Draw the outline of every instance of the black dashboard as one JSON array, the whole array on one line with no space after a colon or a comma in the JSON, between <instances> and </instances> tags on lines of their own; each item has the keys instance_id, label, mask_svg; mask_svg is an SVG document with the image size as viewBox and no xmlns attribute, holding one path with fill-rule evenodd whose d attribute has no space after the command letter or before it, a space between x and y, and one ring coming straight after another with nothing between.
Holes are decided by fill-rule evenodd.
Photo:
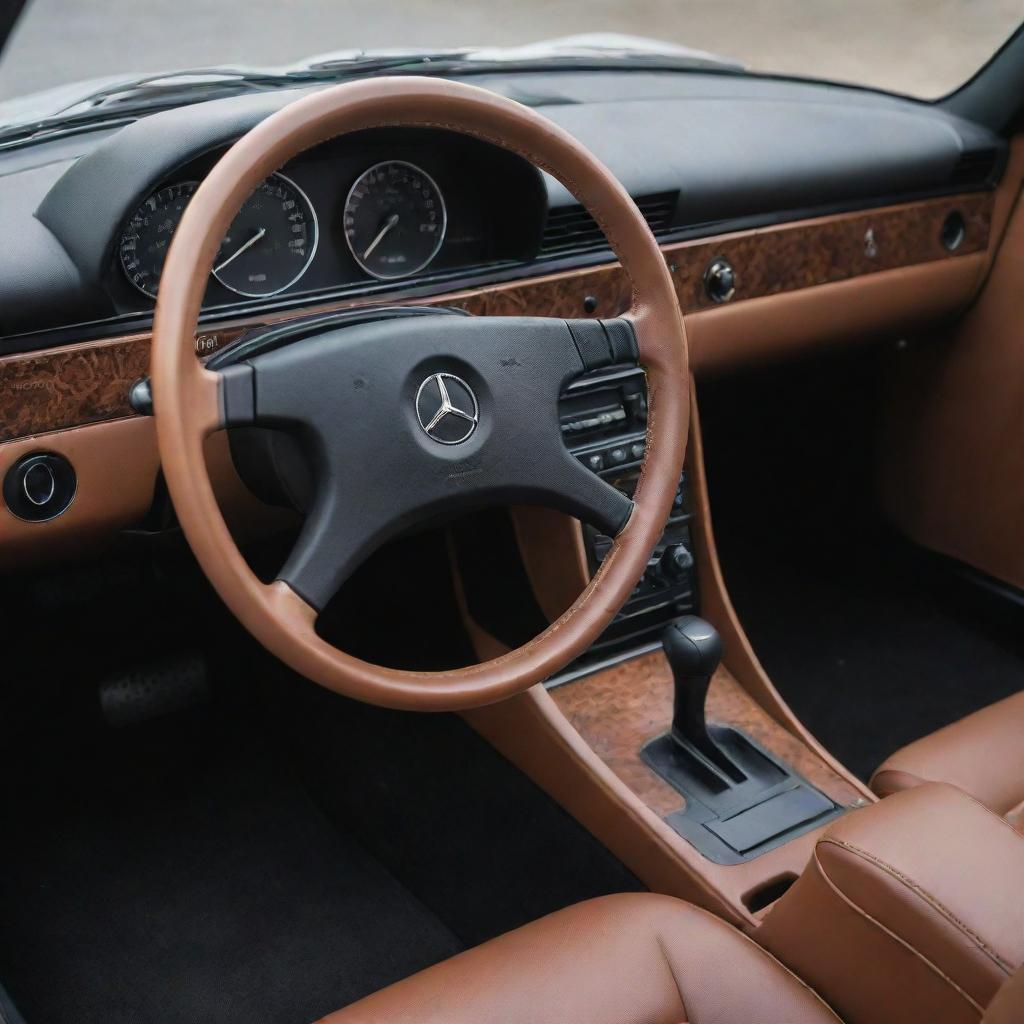
<instances>
[{"instance_id":1,"label":"black dashboard","mask_svg":"<svg viewBox=\"0 0 1024 1024\"><path fill-rule=\"evenodd\" d=\"M692 238L827 213L991 187L1001 174L1007 146L1000 136L931 105L852 88L754 77L672 72L516 72L471 77L472 82L536 107L591 148L629 189L657 235L666 240ZM290 163L253 197L221 249L203 308L206 321L272 308L300 307L352 294L427 294L606 260L608 251L595 225L563 186L516 156L476 140L436 130L381 129L328 142ZM145 116L127 125L0 152L0 353L148 328L160 264L173 223L193 189L228 145L303 91L287 89L201 103Z\"/></svg>"}]
</instances>

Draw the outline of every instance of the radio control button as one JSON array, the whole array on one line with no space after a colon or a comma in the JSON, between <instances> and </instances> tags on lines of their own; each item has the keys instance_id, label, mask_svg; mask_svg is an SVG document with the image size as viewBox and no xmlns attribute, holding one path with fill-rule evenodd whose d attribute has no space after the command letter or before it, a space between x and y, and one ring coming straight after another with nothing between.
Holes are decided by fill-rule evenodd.
<instances>
[{"instance_id":1,"label":"radio control button","mask_svg":"<svg viewBox=\"0 0 1024 1024\"><path fill-rule=\"evenodd\" d=\"M584 462L586 466L594 472L598 472L604 468L604 461L601 453L594 453L585 457Z\"/></svg>"},{"instance_id":2,"label":"radio control button","mask_svg":"<svg viewBox=\"0 0 1024 1024\"><path fill-rule=\"evenodd\" d=\"M606 450L605 455L608 463L614 465L619 465L628 461L629 457L627 449L622 445Z\"/></svg>"},{"instance_id":3,"label":"radio control button","mask_svg":"<svg viewBox=\"0 0 1024 1024\"><path fill-rule=\"evenodd\" d=\"M645 446L642 442L637 442L632 444L630 451L633 459L638 460L643 458L645 450Z\"/></svg>"},{"instance_id":4,"label":"radio control button","mask_svg":"<svg viewBox=\"0 0 1024 1024\"><path fill-rule=\"evenodd\" d=\"M660 567L665 578L671 581L683 581L694 566L694 558L688 549L682 544L674 544L667 547L661 558Z\"/></svg>"}]
</instances>

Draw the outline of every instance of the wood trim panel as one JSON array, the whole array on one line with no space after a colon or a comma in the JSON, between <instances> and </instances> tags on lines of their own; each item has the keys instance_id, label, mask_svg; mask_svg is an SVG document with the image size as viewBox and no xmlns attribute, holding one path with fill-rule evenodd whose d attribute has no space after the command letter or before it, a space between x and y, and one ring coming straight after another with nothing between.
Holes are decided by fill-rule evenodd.
<instances>
[{"instance_id":1,"label":"wood trim panel","mask_svg":"<svg viewBox=\"0 0 1024 1024\"><path fill-rule=\"evenodd\" d=\"M589 746L561 712L550 693L539 685L511 699L463 714L464 718L507 758L531 778L629 867L652 890L686 899L751 932L760 921L747 907L752 895L775 882L796 877L803 871L825 826L813 830L750 861L729 866L712 863L674 832Z\"/></svg>"},{"instance_id":2,"label":"wood trim panel","mask_svg":"<svg viewBox=\"0 0 1024 1024\"><path fill-rule=\"evenodd\" d=\"M662 818L685 807L685 799L647 766L639 755L644 744L667 731L672 715L673 684L669 665L660 650L550 690L553 700L579 734L625 784ZM854 806L862 802L861 793L821 760L816 753L769 716L743 689L725 667L718 668L708 693L708 719L741 730L841 805Z\"/></svg>"},{"instance_id":3,"label":"wood trim panel","mask_svg":"<svg viewBox=\"0 0 1024 1024\"><path fill-rule=\"evenodd\" d=\"M128 401L130 386L149 372L150 334L137 334L119 338L83 343L62 348L15 355L0 359L0 393L4 395L3 415L0 425L0 442L42 433L134 416ZM223 344L240 336L242 328L220 332Z\"/></svg>"},{"instance_id":4,"label":"wood trim panel","mask_svg":"<svg viewBox=\"0 0 1024 1024\"><path fill-rule=\"evenodd\" d=\"M987 249L995 194L987 191L811 220L664 246L684 313L728 309L747 300L838 282L880 271L963 257ZM131 384L148 371L150 338L146 333L0 358L0 386L5 399L0 441L132 415L126 398ZM603 266L415 300L396 295L350 300L281 315L244 320L206 331L196 340L201 354L209 354L234 340L246 329L307 314L372 304L414 301L434 305L454 305L479 315L585 316L584 297L597 302L590 316L616 316L629 306L629 287L617 263ZM701 279L709 262L718 257L728 258L737 272L736 298L726 306L717 308L705 298ZM938 239L943 220L954 208L964 214L966 234L956 253L947 252Z\"/></svg>"}]
</instances>

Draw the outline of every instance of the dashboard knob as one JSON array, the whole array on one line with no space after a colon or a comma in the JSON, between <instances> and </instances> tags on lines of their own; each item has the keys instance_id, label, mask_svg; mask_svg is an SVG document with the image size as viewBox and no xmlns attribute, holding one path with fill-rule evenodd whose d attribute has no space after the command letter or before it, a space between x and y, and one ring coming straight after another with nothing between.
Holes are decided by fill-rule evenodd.
<instances>
[{"instance_id":1,"label":"dashboard knob","mask_svg":"<svg viewBox=\"0 0 1024 1024\"><path fill-rule=\"evenodd\" d=\"M70 462L63 456L54 452L37 452L23 457L13 464L4 476L2 488L4 502L11 513L18 518L30 522L44 522L55 518L65 512L74 499L77 487L76 473Z\"/></svg>"},{"instance_id":2,"label":"dashboard knob","mask_svg":"<svg viewBox=\"0 0 1024 1024\"><path fill-rule=\"evenodd\" d=\"M22 473L22 488L26 498L33 505L39 507L46 506L54 497L57 486L54 470L48 462L40 460L33 463Z\"/></svg>"},{"instance_id":3,"label":"dashboard knob","mask_svg":"<svg viewBox=\"0 0 1024 1024\"><path fill-rule=\"evenodd\" d=\"M732 299L735 293L736 280L735 273L731 264L723 258L717 258L710 263L704 274L704 285L707 296L714 302L723 303Z\"/></svg>"},{"instance_id":4,"label":"dashboard knob","mask_svg":"<svg viewBox=\"0 0 1024 1024\"><path fill-rule=\"evenodd\" d=\"M694 559L689 550L681 543L677 543L666 548L661 557L659 567L663 577L673 582L683 580L694 566Z\"/></svg>"}]
</instances>

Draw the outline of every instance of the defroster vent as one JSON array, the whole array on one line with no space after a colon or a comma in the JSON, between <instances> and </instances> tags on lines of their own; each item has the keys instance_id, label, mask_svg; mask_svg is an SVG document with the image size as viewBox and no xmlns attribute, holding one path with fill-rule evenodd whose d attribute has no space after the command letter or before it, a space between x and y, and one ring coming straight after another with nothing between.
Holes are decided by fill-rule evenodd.
<instances>
[{"instance_id":1,"label":"defroster vent","mask_svg":"<svg viewBox=\"0 0 1024 1024\"><path fill-rule=\"evenodd\" d=\"M607 242L593 217L579 204L553 208L549 212L539 251L541 257L559 256L607 248ZM678 198L678 191L669 191L635 198L635 202L654 234L662 234L671 229Z\"/></svg>"}]
</instances>

